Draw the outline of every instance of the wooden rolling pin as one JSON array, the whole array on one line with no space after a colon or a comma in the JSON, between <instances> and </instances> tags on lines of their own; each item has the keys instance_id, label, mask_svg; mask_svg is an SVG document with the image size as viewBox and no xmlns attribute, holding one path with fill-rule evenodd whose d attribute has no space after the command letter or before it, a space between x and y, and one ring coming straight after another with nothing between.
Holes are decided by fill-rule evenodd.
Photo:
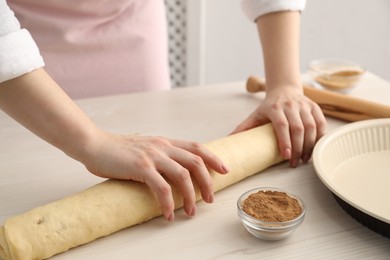
<instances>
[{"instance_id":1,"label":"wooden rolling pin","mask_svg":"<svg viewBox=\"0 0 390 260\"><path fill-rule=\"evenodd\" d=\"M325 115L331 117L351 122L369 119L382 118L390 118L390 106L380 104L338 93L326 90L317 89L309 85L304 85L304 94L319 105ZM247 81L246 88L248 92L253 93L261 91L265 91L266 87L265 81L266 80L251 76Z\"/></svg>"}]
</instances>

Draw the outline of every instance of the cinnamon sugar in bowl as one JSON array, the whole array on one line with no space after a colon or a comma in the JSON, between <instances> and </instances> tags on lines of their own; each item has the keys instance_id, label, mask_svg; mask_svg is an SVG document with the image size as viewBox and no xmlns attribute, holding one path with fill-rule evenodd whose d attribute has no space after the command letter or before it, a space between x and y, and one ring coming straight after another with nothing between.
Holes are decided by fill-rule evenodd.
<instances>
[{"instance_id":1,"label":"cinnamon sugar in bowl","mask_svg":"<svg viewBox=\"0 0 390 260\"><path fill-rule=\"evenodd\" d=\"M306 209L305 205L300 198L292 194L276 188L266 187L249 190L240 196L237 202L238 215L245 228L254 236L266 240L278 240L283 239L292 234L295 230L304 220Z\"/></svg>"},{"instance_id":2,"label":"cinnamon sugar in bowl","mask_svg":"<svg viewBox=\"0 0 390 260\"><path fill-rule=\"evenodd\" d=\"M326 89L337 92L346 93L356 86L359 83L366 71L363 66L355 62L346 60L336 59L323 59L311 61L308 67L308 71L313 81L314 86L318 85Z\"/></svg>"}]
</instances>

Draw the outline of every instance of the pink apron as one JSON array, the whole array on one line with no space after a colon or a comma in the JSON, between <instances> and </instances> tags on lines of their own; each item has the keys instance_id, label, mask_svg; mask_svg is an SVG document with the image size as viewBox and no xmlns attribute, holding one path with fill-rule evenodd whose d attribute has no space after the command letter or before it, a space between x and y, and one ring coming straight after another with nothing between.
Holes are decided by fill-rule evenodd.
<instances>
[{"instance_id":1,"label":"pink apron","mask_svg":"<svg viewBox=\"0 0 390 260\"><path fill-rule=\"evenodd\" d=\"M163 0L29 0L8 0L9 7L14 11L22 26L29 30L37 44L45 61L47 71L72 98L80 98L134 92L170 89L166 19Z\"/></svg>"}]
</instances>

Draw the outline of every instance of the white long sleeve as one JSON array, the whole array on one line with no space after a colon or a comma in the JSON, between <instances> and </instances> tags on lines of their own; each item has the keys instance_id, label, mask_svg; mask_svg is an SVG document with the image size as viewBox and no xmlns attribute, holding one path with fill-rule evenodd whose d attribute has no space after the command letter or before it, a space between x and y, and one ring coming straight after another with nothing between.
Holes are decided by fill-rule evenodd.
<instances>
[{"instance_id":1,"label":"white long sleeve","mask_svg":"<svg viewBox=\"0 0 390 260\"><path fill-rule=\"evenodd\" d=\"M250 20L255 21L259 17L268 13L280 11L301 11L305 8L306 0L242 0L241 5L244 12Z\"/></svg>"},{"instance_id":2,"label":"white long sleeve","mask_svg":"<svg viewBox=\"0 0 390 260\"><path fill-rule=\"evenodd\" d=\"M28 31L21 28L20 24L8 6L5 0L0 0L0 83L14 78L44 66L44 61L35 42Z\"/></svg>"}]
</instances>

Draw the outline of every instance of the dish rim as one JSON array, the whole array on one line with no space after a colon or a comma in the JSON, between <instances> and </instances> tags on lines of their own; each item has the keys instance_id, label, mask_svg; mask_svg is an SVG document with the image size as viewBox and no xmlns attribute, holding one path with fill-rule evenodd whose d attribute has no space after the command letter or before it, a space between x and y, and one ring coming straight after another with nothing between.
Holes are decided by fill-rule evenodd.
<instances>
[{"instance_id":1,"label":"dish rim","mask_svg":"<svg viewBox=\"0 0 390 260\"><path fill-rule=\"evenodd\" d=\"M358 210L383 222L390 224L390 218L384 217L357 204L349 198L333 185L322 168L322 163L320 156L327 144L334 140L340 136L352 131L362 129L366 129L374 127L383 126L390 126L390 118L382 118L380 119L370 119L351 123L332 130L329 132L318 141L314 148L312 158L313 156L313 165L316 173L319 178L324 185L336 196Z\"/></svg>"}]
</instances>

